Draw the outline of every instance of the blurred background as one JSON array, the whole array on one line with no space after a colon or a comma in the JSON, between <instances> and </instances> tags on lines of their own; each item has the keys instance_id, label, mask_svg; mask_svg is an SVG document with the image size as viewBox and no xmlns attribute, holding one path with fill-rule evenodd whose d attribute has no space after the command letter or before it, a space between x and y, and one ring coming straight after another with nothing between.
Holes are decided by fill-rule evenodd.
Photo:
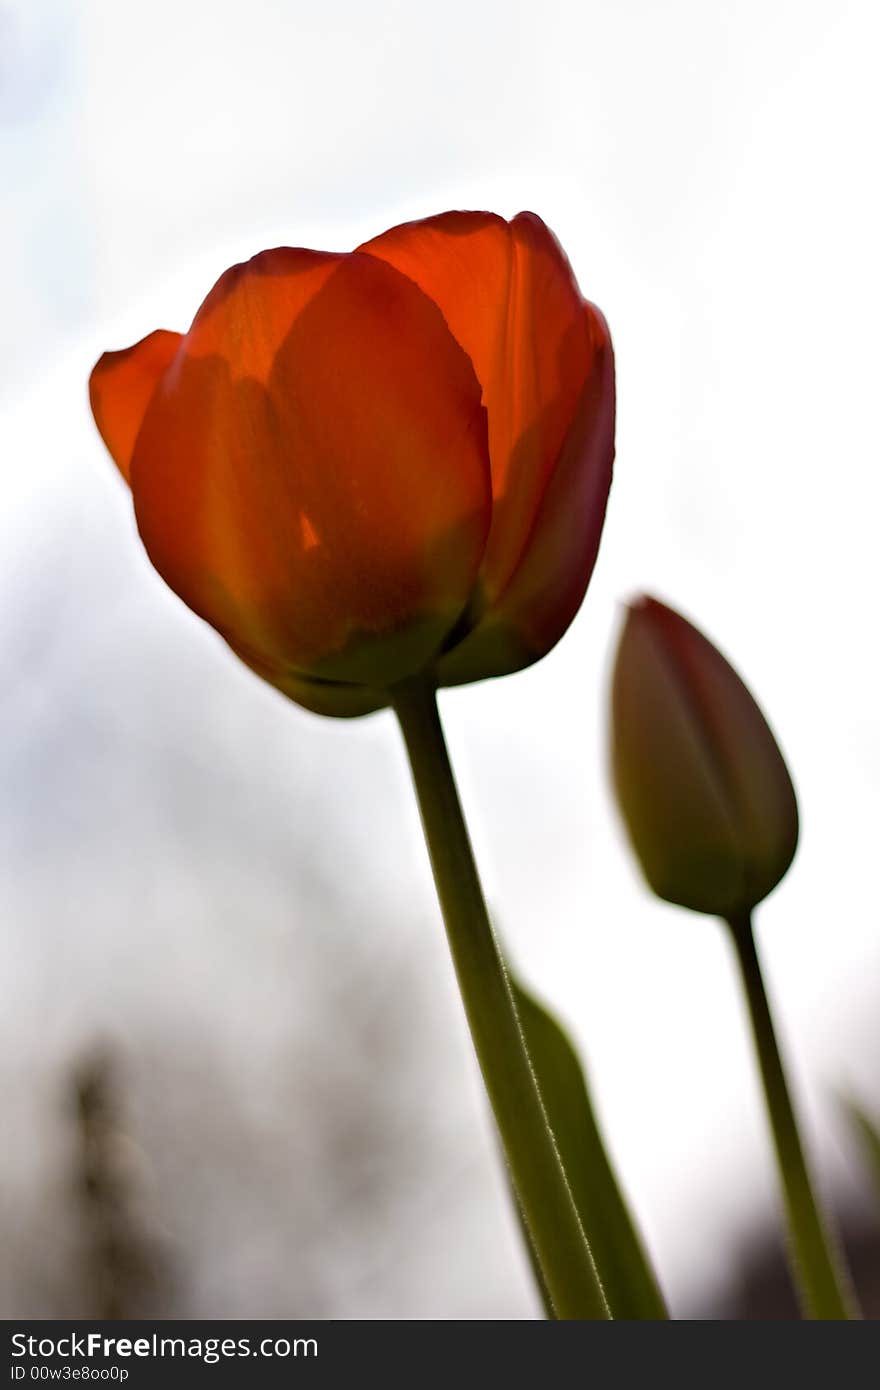
<instances>
[{"instance_id":1,"label":"blurred background","mask_svg":"<svg viewBox=\"0 0 880 1390\"><path fill-rule=\"evenodd\" d=\"M642 0L445 0L445 4L298 0L0 0L0 167L7 211L0 225L0 651L0 1096L0 1316L531 1318L538 1312L456 993L400 743L390 715L342 724L305 714L253 677L159 581L137 541L129 498L91 424L85 382L95 358L160 326L183 329L222 269L270 244L346 249L393 223L455 206L539 211L565 245L584 291L606 311L615 340L620 384L617 476L595 580L573 629L545 662L514 678L446 693L441 703L492 907L522 976L569 1024L589 1067L604 1128L675 1312L682 1317L790 1312L776 1252L776 1184L733 963L720 926L652 901L641 883L610 802L606 764L606 685L622 598L645 587L684 610L732 657L775 725L802 798L803 837L792 873L758 914L759 942L821 1180L851 1233L866 1298L877 1298L877 1245L868 1175L838 1101L846 1093L880 1114L880 927L875 870L880 761L877 640L878 374L877 7L868 0L740 0L734 5Z\"/></svg>"}]
</instances>

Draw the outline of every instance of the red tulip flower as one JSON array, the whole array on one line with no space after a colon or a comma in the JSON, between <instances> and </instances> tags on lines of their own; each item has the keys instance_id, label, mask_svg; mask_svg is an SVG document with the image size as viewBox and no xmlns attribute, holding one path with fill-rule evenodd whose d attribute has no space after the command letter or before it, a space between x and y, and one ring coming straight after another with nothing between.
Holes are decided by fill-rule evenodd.
<instances>
[{"instance_id":1,"label":"red tulip flower","mask_svg":"<svg viewBox=\"0 0 880 1390\"><path fill-rule=\"evenodd\" d=\"M566 630L581 602L595 562L611 476L614 424L613 356L605 320L582 296L561 247L539 218L526 212L509 223L489 213L449 213L398 227L346 255L285 248L267 251L223 274L186 334L157 331L127 350L104 354L91 374L91 406L103 439L131 488L139 530L152 563L178 595L217 630L251 668L303 705L330 714L359 714L386 704L390 686L426 671L440 685L513 672L545 654Z\"/></svg>"}]
</instances>

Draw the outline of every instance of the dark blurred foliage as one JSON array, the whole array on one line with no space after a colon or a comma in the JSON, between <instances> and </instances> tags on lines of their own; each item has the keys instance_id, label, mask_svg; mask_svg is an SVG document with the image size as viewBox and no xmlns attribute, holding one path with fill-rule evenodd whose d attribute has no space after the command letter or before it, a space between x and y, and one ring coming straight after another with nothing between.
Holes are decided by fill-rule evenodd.
<instances>
[{"instance_id":1,"label":"dark blurred foliage","mask_svg":"<svg viewBox=\"0 0 880 1390\"><path fill-rule=\"evenodd\" d=\"M699 1310L696 1315L703 1318L729 1320L797 1320L800 1316L793 1285L786 1262L784 1243L778 1231L756 1230L741 1246L730 1286L724 1297L710 1307ZM852 1274L860 1307L865 1319L880 1320L880 1220L866 1210L849 1212L838 1222L841 1240Z\"/></svg>"},{"instance_id":2,"label":"dark blurred foliage","mask_svg":"<svg viewBox=\"0 0 880 1390\"><path fill-rule=\"evenodd\" d=\"M236 1315L235 1283L248 1282L269 1316L337 1317L353 1248L367 1249L366 1278L381 1288L396 1265L402 1274L453 1192L475 1180L472 1170L451 1167L446 1189L411 1200L418 1169L430 1167L424 1135L410 1131L390 1080L414 1032L410 1010L367 999L348 1010L355 1054L365 1069L358 1082L351 1071L352 1055L328 1057L329 1067L314 1067L310 1058L292 1058L285 1090L300 1118L300 1125L264 1115L256 1127L207 1057L165 1054L160 1046L135 1060L106 1043L90 1049L72 1066L57 1098L67 1137L56 1157L56 1178L5 1251L18 1307L30 1316L113 1319ZM779 1231L754 1227L733 1250L728 1288L713 1303L679 1308L676 1315L711 1320L792 1320L800 1317ZM865 1318L880 1319L880 1221L869 1203L842 1216L839 1228ZM274 1303L268 1291L278 1259L278 1247L287 1248L289 1263ZM502 1304L481 1310L478 1299L469 1315L504 1316ZM205 1266L217 1261L204 1301Z\"/></svg>"},{"instance_id":3,"label":"dark blurred foliage","mask_svg":"<svg viewBox=\"0 0 880 1390\"><path fill-rule=\"evenodd\" d=\"M437 1075L426 1107L416 1073L431 1077L432 1019L408 959L372 982L350 979L335 991L334 1014L346 1020L341 1038L290 1049L269 1080L269 1089L241 1087L239 1075L204 1037L105 1044L85 1050L50 1099L59 1123L45 1116L43 1169L32 1176L21 1210L0 1212L0 1278L10 1288L1 1315L74 1318L395 1316L413 1316L431 1295L424 1265L434 1259L436 1284L452 1316L493 1317L522 1311L516 1256L483 1228L498 1212L481 1200L481 1176L462 1137L480 1134L472 1116L463 1117ZM466 1237L507 1262L511 1286L476 1288L459 1262ZM411 1278L412 1306L403 1289ZM506 1215L503 1192L497 1206Z\"/></svg>"},{"instance_id":4,"label":"dark blurred foliage","mask_svg":"<svg viewBox=\"0 0 880 1390\"><path fill-rule=\"evenodd\" d=\"M124 1075L110 1047L96 1045L74 1063L56 1095L61 1123L50 1183L4 1246L8 1280L19 1296L18 1305L38 1317L114 1319L172 1316L174 1305L174 1278L154 1197L154 1182L149 1158L130 1133Z\"/></svg>"},{"instance_id":5,"label":"dark blurred foliage","mask_svg":"<svg viewBox=\"0 0 880 1390\"><path fill-rule=\"evenodd\" d=\"M73 1279L83 1318L116 1319L170 1316L173 1308L172 1277L158 1234L156 1216L145 1203L147 1159L126 1131L119 1072L108 1049L97 1049L74 1069L71 1084L76 1138L71 1204L79 1229L79 1278L74 1268Z\"/></svg>"}]
</instances>

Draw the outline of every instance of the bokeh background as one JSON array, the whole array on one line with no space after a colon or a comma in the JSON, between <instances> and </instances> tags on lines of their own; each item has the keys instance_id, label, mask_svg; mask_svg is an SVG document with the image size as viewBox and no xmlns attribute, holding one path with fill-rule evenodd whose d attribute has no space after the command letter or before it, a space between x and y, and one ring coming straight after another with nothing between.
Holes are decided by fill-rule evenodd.
<instances>
[{"instance_id":1,"label":"bokeh background","mask_svg":"<svg viewBox=\"0 0 880 1390\"><path fill-rule=\"evenodd\" d=\"M869 1187L837 1100L845 1092L880 1111L880 918L876 890L880 749L877 641L879 207L876 175L878 8L869 0L664 1L359 0L0 0L0 359L0 1097L0 1311L3 1315L533 1317L537 1311L451 973L399 740L388 714L345 725L307 715L258 682L160 583L137 542L129 499L89 420L85 382L94 358L159 326L182 329L221 270L269 244L345 249L395 222L455 206L539 211L562 239L586 293L608 314L620 373L617 475L600 560L584 609L556 652L523 675L443 695L444 715L493 910L520 971L569 1024L587 1061L607 1135L676 1313L697 1316L741 1312L775 1230L776 1186L732 960L719 926L652 901L640 882L609 797L605 743L607 673L623 597L644 586L687 611L734 659L776 726L801 795L804 835L792 873L759 913L759 940L823 1185L870 1251Z\"/></svg>"}]
</instances>

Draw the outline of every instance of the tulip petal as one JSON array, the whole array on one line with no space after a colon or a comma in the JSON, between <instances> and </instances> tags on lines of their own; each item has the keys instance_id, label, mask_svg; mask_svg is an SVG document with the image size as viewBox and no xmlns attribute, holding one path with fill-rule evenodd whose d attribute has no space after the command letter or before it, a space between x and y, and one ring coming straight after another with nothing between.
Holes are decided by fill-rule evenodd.
<instances>
[{"instance_id":1,"label":"tulip petal","mask_svg":"<svg viewBox=\"0 0 880 1390\"><path fill-rule=\"evenodd\" d=\"M92 371L89 384L90 402L94 418L105 444L125 479L129 481L131 458L144 415L160 379L172 360L181 341L181 334L158 329L128 349L104 353Z\"/></svg>"},{"instance_id":2,"label":"tulip petal","mask_svg":"<svg viewBox=\"0 0 880 1390\"><path fill-rule=\"evenodd\" d=\"M536 214L520 213L510 224L492 213L453 212L394 228L361 247L407 274L439 305L455 337L472 359L487 403L495 515L481 578L490 604L511 579L531 536L537 512L583 394L596 352L595 310L582 299L569 264L554 236Z\"/></svg>"},{"instance_id":3,"label":"tulip petal","mask_svg":"<svg viewBox=\"0 0 880 1390\"><path fill-rule=\"evenodd\" d=\"M472 630L446 652L438 667L444 686L505 674L525 667L547 653L563 635L580 608L596 562L612 476L615 421L613 349L603 316L595 309L591 325L595 340L593 367L586 379L572 425L536 514L533 529L522 559L503 592L475 623Z\"/></svg>"},{"instance_id":4,"label":"tulip petal","mask_svg":"<svg viewBox=\"0 0 880 1390\"><path fill-rule=\"evenodd\" d=\"M472 359L488 410L494 505L493 522L469 626L479 629L443 665L444 684L517 669L544 654L562 635L581 603L595 560L611 475L614 424L613 359L607 327L600 313L581 297L569 264L556 239L537 215L523 212L509 223L491 213L454 212L392 229L362 247L410 276L441 308L452 331Z\"/></svg>"},{"instance_id":5,"label":"tulip petal","mask_svg":"<svg viewBox=\"0 0 880 1390\"><path fill-rule=\"evenodd\" d=\"M406 277L368 255L341 256L285 249L263 254L224 276L206 300L148 410L131 465L137 521L152 561L175 591L223 634L236 650L273 670L276 685L305 676L345 683L386 684L426 665L466 603L482 558L492 512L485 413L471 363L450 333L437 307Z\"/></svg>"}]
</instances>

